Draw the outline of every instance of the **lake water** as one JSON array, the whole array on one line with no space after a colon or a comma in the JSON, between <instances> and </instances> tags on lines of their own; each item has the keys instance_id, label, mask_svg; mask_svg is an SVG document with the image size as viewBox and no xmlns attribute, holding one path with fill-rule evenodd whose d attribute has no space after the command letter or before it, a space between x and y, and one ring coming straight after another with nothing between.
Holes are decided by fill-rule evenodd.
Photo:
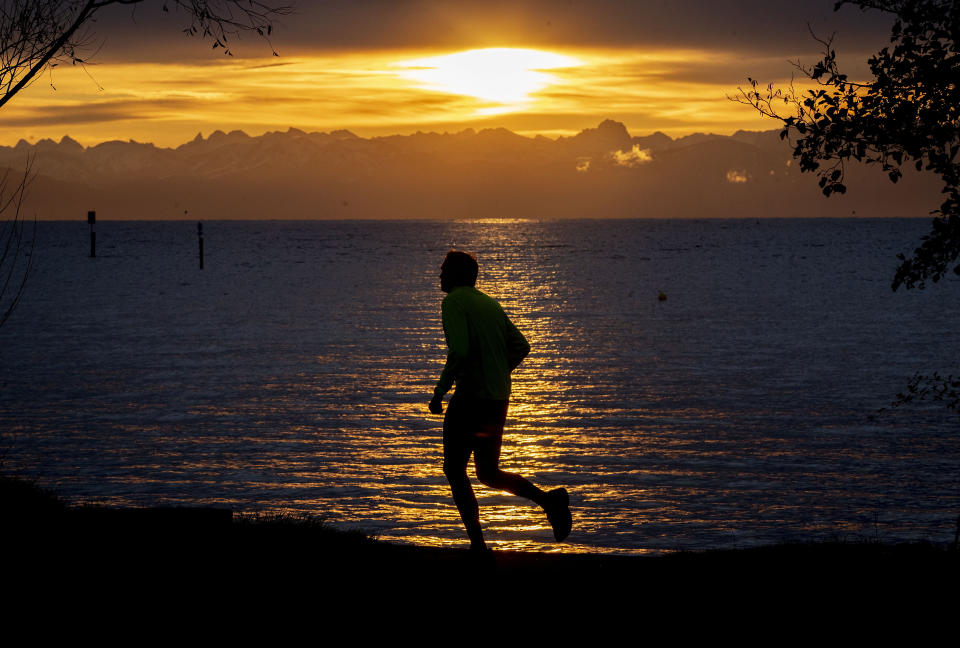
<instances>
[{"instance_id":1,"label":"lake water","mask_svg":"<svg viewBox=\"0 0 960 648\"><path fill-rule=\"evenodd\" d=\"M545 488L568 487L576 525L568 543L556 546L539 510L507 494L476 486L488 541L499 548L634 553L731 547L813 539L952 540L960 503L960 420L938 404L879 413L917 371L957 372L960 282L950 280L922 291L890 291L896 252L910 252L930 225L926 220L491 221L360 222L205 222L206 268L197 269L196 222L102 222L97 225L98 257L90 259L87 223L40 223L29 282L22 303L0 333L0 451L5 471L27 475L77 501L108 505L222 505L244 512L286 512L326 516L335 526L364 528L392 540L430 545L465 545L464 533L441 471L441 421L425 408L446 355L439 318L438 266L451 245L473 251L482 265L478 287L497 298L534 348L516 373L502 465Z\"/></svg>"}]
</instances>

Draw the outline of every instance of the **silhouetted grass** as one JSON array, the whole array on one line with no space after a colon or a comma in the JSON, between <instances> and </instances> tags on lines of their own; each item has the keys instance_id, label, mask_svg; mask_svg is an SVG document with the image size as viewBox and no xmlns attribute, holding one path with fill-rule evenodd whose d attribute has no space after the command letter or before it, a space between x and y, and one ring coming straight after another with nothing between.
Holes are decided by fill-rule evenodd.
<instances>
[{"instance_id":1,"label":"silhouetted grass","mask_svg":"<svg viewBox=\"0 0 960 648\"><path fill-rule=\"evenodd\" d=\"M891 545L875 542L843 542L788 544L732 550L675 553L658 556L631 556L503 551L479 560L464 549L418 547L382 542L361 531L338 531L314 516L234 515L227 509L201 508L117 509L66 505L52 492L25 480L5 477L0 478L0 499L7 522L4 534L14 575L34 581L37 575L86 583L121 583L130 588L153 582L169 591L188 583L219 587L343 586L368 582L449 584L464 579L480 584L548 587L577 585L586 588L635 587L676 590L691 584L720 583L730 586L823 590L825 583L839 583L864 591L898 582L930 583L957 579L958 555L944 547L925 543Z\"/></svg>"},{"instance_id":2,"label":"silhouetted grass","mask_svg":"<svg viewBox=\"0 0 960 648\"><path fill-rule=\"evenodd\" d=\"M52 490L42 488L33 482L14 476L0 475L0 509L8 520L19 520L23 518L42 518L61 515L65 513L67 507Z\"/></svg>"}]
</instances>

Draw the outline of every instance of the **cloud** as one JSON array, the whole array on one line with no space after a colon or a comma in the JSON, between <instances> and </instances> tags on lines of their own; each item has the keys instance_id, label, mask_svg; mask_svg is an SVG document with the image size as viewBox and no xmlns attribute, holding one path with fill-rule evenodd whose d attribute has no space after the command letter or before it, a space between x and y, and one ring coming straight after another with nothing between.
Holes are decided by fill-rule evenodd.
<instances>
[{"instance_id":1,"label":"cloud","mask_svg":"<svg viewBox=\"0 0 960 648\"><path fill-rule=\"evenodd\" d=\"M181 111L197 106L198 102L191 98L165 98L167 99L105 101L93 103L71 103L43 106L32 106L29 111L24 111L3 119L3 127L28 127L50 125L88 124L150 118L158 112L174 112Z\"/></svg>"},{"instance_id":2,"label":"cloud","mask_svg":"<svg viewBox=\"0 0 960 648\"><path fill-rule=\"evenodd\" d=\"M735 184L742 184L748 182L751 176L746 170L742 170L730 169L726 174L726 179L728 183Z\"/></svg>"},{"instance_id":3,"label":"cloud","mask_svg":"<svg viewBox=\"0 0 960 648\"><path fill-rule=\"evenodd\" d=\"M246 66L246 69L251 70L265 69L283 67L291 66L297 63L294 61L287 61L285 62L281 62L261 64Z\"/></svg>"},{"instance_id":4,"label":"cloud","mask_svg":"<svg viewBox=\"0 0 960 648\"><path fill-rule=\"evenodd\" d=\"M611 153L611 157L614 163L620 166L631 167L637 167L647 163L653 160L650 149L641 149L639 145L634 145L630 151L623 151L619 150Z\"/></svg>"},{"instance_id":5,"label":"cloud","mask_svg":"<svg viewBox=\"0 0 960 648\"><path fill-rule=\"evenodd\" d=\"M852 6L833 12L834 0L739 0L733 3L710 0L676 0L656 2L625 2L621 0L594 0L590 3L549 0L370 0L327 0L297 3L294 14L277 19L270 42L282 56L312 52L399 49L468 49L477 47L512 46L564 48L577 47L693 47L731 51L776 53L781 60L818 49L807 29L808 24L821 36L836 32L843 49L874 50L885 43L891 19L879 11L860 11ZM210 61L223 59L222 49L212 50L210 38L185 37L182 31L191 21L183 11L162 12L162 3L145 3L138 10L115 6L100 11L92 31L96 42L106 44L96 57L102 61ZM231 39L231 49L237 56L270 57L270 46L253 33Z\"/></svg>"},{"instance_id":6,"label":"cloud","mask_svg":"<svg viewBox=\"0 0 960 648\"><path fill-rule=\"evenodd\" d=\"M322 3L300 3L296 16L287 18L275 33L274 44L283 53L285 47L329 49L436 47L470 48L509 45L548 47L570 47L589 46L616 47L671 45L761 51L774 47L792 57L798 47L815 48L806 26L810 24L818 33L839 32L844 38L844 46L882 43L890 20L879 12L862 12L850 7L834 13L834 0L740 0L736 3L707 0L672 0L668 2L624 2L620 0L594 0L590 3L547 0L461 0L455 3L438 0L376 0L360 3L350 0L330 0Z\"/></svg>"},{"instance_id":7,"label":"cloud","mask_svg":"<svg viewBox=\"0 0 960 648\"><path fill-rule=\"evenodd\" d=\"M88 142L110 139L149 139L160 145L176 145L200 130L244 129L252 133L295 126L305 130L349 129L363 135L382 135L419 130L503 127L525 134L572 135L609 117L625 124L632 133L643 134L659 130L675 136L696 132L731 133L738 129L763 130L774 126L757 113L726 99L736 86L717 82L725 65L750 64L757 59L689 48L679 49L568 51L585 65L550 70L557 83L533 92L523 106L506 106L472 96L422 90L416 82L396 76L396 62L418 58L430 52L398 51L333 52L282 59L234 60L221 57L192 64L103 64L94 69L96 84L82 70L57 68L55 93L46 83L33 84L8 107L0 124L0 143L14 143L24 135L23 127L35 128L37 137L60 137L68 124L70 134ZM634 167L649 160L629 150L620 152L615 164ZM699 64L710 66L698 80L694 72Z\"/></svg>"}]
</instances>

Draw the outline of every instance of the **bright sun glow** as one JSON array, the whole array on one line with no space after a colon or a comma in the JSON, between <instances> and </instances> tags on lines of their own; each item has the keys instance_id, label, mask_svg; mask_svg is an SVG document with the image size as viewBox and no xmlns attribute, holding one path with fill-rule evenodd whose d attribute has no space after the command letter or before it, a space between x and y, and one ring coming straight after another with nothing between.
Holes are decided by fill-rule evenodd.
<instances>
[{"instance_id":1,"label":"bright sun glow","mask_svg":"<svg viewBox=\"0 0 960 648\"><path fill-rule=\"evenodd\" d=\"M443 53L419 50L329 52L276 59L224 59L139 63L107 62L85 71L78 66L60 66L5 105L0 123L0 144L14 146L21 137L29 142L68 135L87 146L113 139L131 139L176 148L197 134L240 129L253 136L294 126L307 131L329 131L346 128L364 137L403 133L501 127L529 136L570 136L608 117L624 122L633 134L667 129L672 137L695 132L729 133L770 128L766 119L727 99L730 74L717 75L716 68L736 70L767 65L764 58L751 59L697 50L561 50L563 54L527 49L493 49ZM633 165L644 163L642 148L622 151ZM714 64L700 76L691 72L705 60Z\"/></svg>"},{"instance_id":2,"label":"bright sun glow","mask_svg":"<svg viewBox=\"0 0 960 648\"><path fill-rule=\"evenodd\" d=\"M398 62L395 66L402 68L396 73L402 78L419 82L424 89L474 97L481 100L496 103L499 107L487 108L484 112L511 110L530 102L532 94L559 81L545 70L575 67L584 64L579 60L570 56L530 49L502 48L487 48L460 52L452 54Z\"/></svg>"}]
</instances>

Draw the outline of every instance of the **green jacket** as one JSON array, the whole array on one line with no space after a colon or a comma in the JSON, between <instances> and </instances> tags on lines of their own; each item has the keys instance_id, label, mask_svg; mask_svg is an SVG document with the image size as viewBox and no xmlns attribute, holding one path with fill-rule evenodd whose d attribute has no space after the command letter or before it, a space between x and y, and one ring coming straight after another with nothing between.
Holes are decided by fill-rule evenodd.
<instances>
[{"instance_id":1,"label":"green jacket","mask_svg":"<svg viewBox=\"0 0 960 648\"><path fill-rule=\"evenodd\" d=\"M435 395L443 397L456 381L456 393L492 400L508 400L511 388L510 373L529 353L531 346L506 315L497 301L473 287L457 286L442 301L442 321L448 348L446 363L435 389Z\"/></svg>"}]
</instances>

